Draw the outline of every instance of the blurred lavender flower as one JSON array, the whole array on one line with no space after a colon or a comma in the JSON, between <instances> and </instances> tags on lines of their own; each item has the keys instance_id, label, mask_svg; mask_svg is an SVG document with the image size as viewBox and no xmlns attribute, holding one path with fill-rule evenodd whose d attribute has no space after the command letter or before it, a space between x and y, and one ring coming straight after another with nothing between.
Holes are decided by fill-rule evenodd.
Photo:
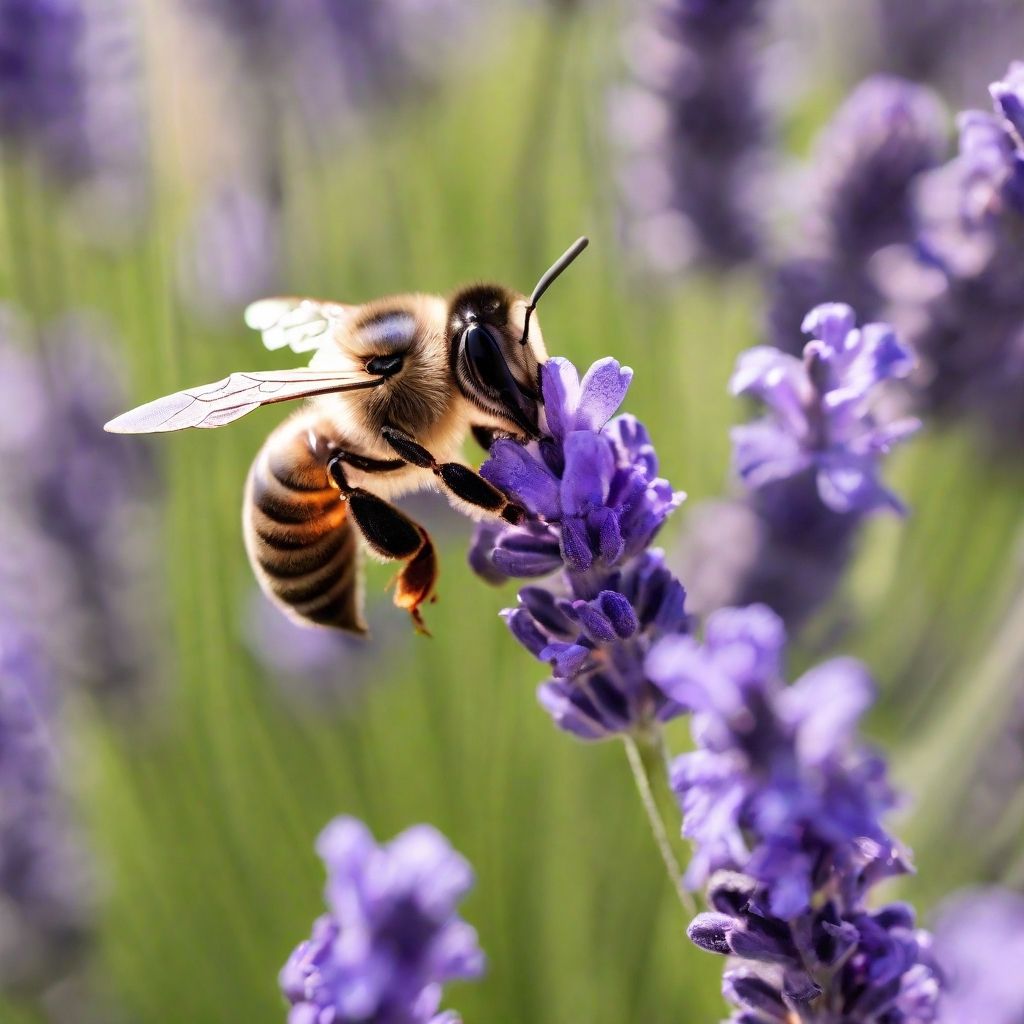
<instances>
[{"instance_id":1,"label":"blurred lavender flower","mask_svg":"<svg viewBox=\"0 0 1024 1024\"><path fill-rule=\"evenodd\" d=\"M761 227L757 211L757 183L768 129L760 101L758 77L758 31L764 0L734 0L712 4L699 0L648 0L626 38L626 57L636 83L613 96L610 132L627 154L621 174L626 243L654 270L669 274L695 263L724 270L753 258L760 248Z\"/></svg>"},{"instance_id":2,"label":"blurred lavender flower","mask_svg":"<svg viewBox=\"0 0 1024 1024\"><path fill-rule=\"evenodd\" d=\"M689 926L690 938L703 949L735 958L723 981L723 994L737 1009L736 1021L779 1022L925 1024L934 1021L940 979L930 953L930 937L915 928L912 909L898 903L867 911L866 894L877 881L910 870L906 854L880 820L895 802L882 759L859 743L855 726L873 699L873 687L862 664L844 657L816 666L790 687L783 684L782 663L786 638L782 621L765 606L721 610L709 618L703 645L688 637L669 638L656 645L648 657L647 672L667 698L693 710L692 731L696 749L675 759L671 776L684 813L684 834L695 842L695 854L686 878L692 886L707 881L710 911L698 915Z\"/></svg>"},{"instance_id":3,"label":"blurred lavender flower","mask_svg":"<svg viewBox=\"0 0 1024 1024\"><path fill-rule=\"evenodd\" d=\"M881 459L920 425L914 418L888 419L875 411L882 384L907 377L914 365L913 356L888 324L875 323L856 328L854 311L842 303L831 303L814 308L804 319L803 330L813 338L804 347L802 360L767 345L741 353L730 386L734 394L750 394L768 406L767 417L732 429L734 468L748 498L693 521L682 560L695 608L702 613L728 604L769 603L791 626L796 625L828 596L848 559L858 526L866 516L882 510L902 511L901 502L880 482ZM726 543L725 531L734 531L739 543Z\"/></svg>"},{"instance_id":4,"label":"blurred lavender flower","mask_svg":"<svg viewBox=\"0 0 1024 1024\"><path fill-rule=\"evenodd\" d=\"M522 527L481 526L469 558L475 569L488 580L540 577L561 570L557 584L521 588L518 607L502 613L516 639L540 660L551 664L554 677L539 687L539 700L560 728L588 740L639 732L680 712L645 679L642 659L655 638L687 630L684 589L665 566L661 553L648 548L667 517L685 498L657 474L657 457L643 424L627 414L611 418L625 396L632 374L611 358L596 362L581 381L574 366L564 359L552 358L541 369L547 436L526 446L511 440L496 440L480 473L526 508L532 518Z\"/></svg>"},{"instance_id":5,"label":"blurred lavender flower","mask_svg":"<svg viewBox=\"0 0 1024 1024\"><path fill-rule=\"evenodd\" d=\"M149 692L155 663L156 620L160 603L153 563L158 550L155 515L156 474L147 449L105 433L101 425L124 405L113 355L101 342L97 325L75 316L51 323L43 332L40 353L33 357L17 347L23 330L10 310L3 311L1 363L11 372L0 377L0 446L4 454L5 473L0 485L0 513L9 542L0 556L0 584L5 602L27 625L47 620L46 651L60 677L88 683L100 697L131 703Z\"/></svg>"},{"instance_id":6,"label":"blurred lavender flower","mask_svg":"<svg viewBox=\"0 0 1024 1024\"><path fill-rule=\"evenodd\" d=\"M279 291L282 276L281 227L281 205L263 189L236 182L226 184L213 192L201 205L195 216L192 229L183 241L179 262L179 285L184 300L202 316L212 321L238 318L242 309L254 299Z\"/></svg>"},{"instance_id":7,"label":"blurred lavender flower","mask_svg":"<svg viewBox=\"0 0 1024 1024\"><path fill-rule=\"evenodd\" d=\"M379 846L363 824L351 818L337 818L322 831L316 847L329 872L325 896L330 911L315 922L311 939L299 944L280 973L280 985L291 1006L289 1024L316 1024L323 1021L369 1024L446 1024L459 1019L450 1013L437 1014L444 982L479 977L485 967L475 930L457 915L457 906L473 884L472 868L433 827L423 825L410 828L384 846Z\"/></svg>"},{"instance_id":8,"label":"blurred lavender flower","mask_svg":"<svg viewBox=\"0 0 1024 1024\"><path fill-rule=\"evenodd\" d=\"M464 0L451 0L425 5L415 0L223 0L192 0L192 7L220 24L226 41L235 48L247 74L258 80L274 82L274 98L295 102L312 140L321 147L378 107L392 103L400 96L411 98L438 78L438 69L445 67L444 52L454 52L474 17L474 6Z\"/></svg>"},{"instance_id":9,"label":"blurred lavender flower","mask_svg":"<svg viewBox=\"0 0 1024 1024\"><path fill-rule=\"evenodd\" d=\"M57 696L32 639L5 612L0 620L0 989L7 991L37 991L60 979L76 962L92 929L92 909L84 862L57 775Z\"/></svg>"},{"instance_id":10,"label":"blurred lavender flower","mask_svg":"<svg viewBox=\"0 0 1024 1024\"><path fill-rule=\"evenodd\" d=\"M942 1024L1018 1024L1024 1017L1024 977L1018 967L1024 960L1024 895L1010 890L992 887L960 891L945 901L936 913L934 954L947 979L947 988L937 1020Z\"/></svg>"},{"instance_id":11,"label":"blurred lavender flower","mask_svg":"<svg viewBox=\"0 0 1024 1024\"><path fill-rule=\"evenodd\" d=\"M884 247L912 240L916 234L912 189L922 173L938 165L946 149L945 117L940 102L929 89L891 76L875 76L858 85L818 137L808 172L812 176L811 201L799 251L772 272L769 283L768 334L770 342L785 351L793 351L806 310L825 301L844 301L858 309L864 317L875 317L882 309L882 298L871 262Z\"/></svg>"},{"instance_id":12,"label":"blurred lavender flower","mask_svg":"<svg viewBox=\"0 0 1024 1024\"><path fill-rule=\"evenodd\" d=\"M123 0L95 0L87 5L79 0L0 0L0 139L40 155L51 178L72 189L78 215L94 236L118 240L139 223L149 200L149 158L143 90L142 45L137 13Z\"/></svg>"},{"instance_id":13,"label":"blurred lavender flower","mask_svg":"<svg viewBox=\"0 0 1024 1024\"><path fill-rule=\"evenodd\" d=\"M969 111L960 115L960 154L950 164L928 176L922 186L918 206L925 262L908 260L892 275L889 294L893 310L924 362L920 382L924 404L930 412L950 419L968 413L988 425L992 442L1012 455L1019 451L1024 432L1024 261L1019 257L1024 243L1024 64L1018 63L990 87L995 112Z\"/></svg>"}]
</instances>

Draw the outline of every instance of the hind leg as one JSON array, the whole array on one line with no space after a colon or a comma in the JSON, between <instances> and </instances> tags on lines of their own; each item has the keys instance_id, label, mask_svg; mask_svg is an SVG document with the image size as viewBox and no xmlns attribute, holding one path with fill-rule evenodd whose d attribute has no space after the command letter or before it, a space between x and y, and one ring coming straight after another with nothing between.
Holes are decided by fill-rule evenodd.
<instances>
[{"instance_id":1,"label":"hind leg","mask_svg":"<svg viewBox=\"0 0 1024 1024\"><path fill-rule=\"evenodd\" d=\"M433 597L438 575L438 567L434 547L427 531L395 506L366 490L349 484L344 472L344 457L336 457L328 465L329 473L348 505L352 520L371 550L383 560L405 562L395 581L394 603L409 612L418 632L428 635L419 607Z\"/></svg>"}]
</instances>

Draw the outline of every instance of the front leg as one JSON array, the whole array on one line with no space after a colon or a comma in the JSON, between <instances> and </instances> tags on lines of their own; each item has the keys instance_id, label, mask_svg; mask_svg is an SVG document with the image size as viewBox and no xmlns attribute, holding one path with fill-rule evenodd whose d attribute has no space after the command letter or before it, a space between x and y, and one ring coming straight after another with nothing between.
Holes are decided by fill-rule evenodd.
<instances>
[{"instance_id":1,"label":"front leg","mask_svg":"<svg viewBox=\"0 0 1024 1024\"><path fill-rule=\"evenodd\" d=\"M492 512L513 525L518 525L526 519L526 512L522 507L509 501L506 495L487 481L475 471L460 463L454 462L438 463L427 449L405 432L397 428L386 426L382 429L382 437L406 463L431 470L452 494L471 505Z\"/></svg>"},{"instance_id":2,"label":"front leg","mask_svg":"<svg viewBox=\"0 0 1024 1024\"><path fill-rule=\"evenodd\" d=\"M366 490L349 484L344 472L344 463L354 464L347 453L342 453L327 463L331 478L348 504L352 520L373 552L384 560L405 562L395 581L394 605L409 611L418 632L429 636L420 611L421 604L433 599L438 573L437 559L431 539L426 530L390 503Z\"/></svg>"}]
</instances>

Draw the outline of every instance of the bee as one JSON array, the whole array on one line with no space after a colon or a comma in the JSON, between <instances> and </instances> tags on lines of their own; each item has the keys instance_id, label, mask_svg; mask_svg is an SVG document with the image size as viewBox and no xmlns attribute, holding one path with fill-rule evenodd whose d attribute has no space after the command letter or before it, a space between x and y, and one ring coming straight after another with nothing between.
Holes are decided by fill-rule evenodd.
<instances>
[{"instance_id":1,"label":"bee","mask_svg":"<svg viewBox=\"0 0 1024 1024\"><path fill-rule=\"evenodd\" d=\"M292 619L305 623L365 634L362 549L381 560L402 563L395 581L394 603L409 612L417 630L426 633L420 606L433 598L439 569L429 533L391 502L396 497L427 488L443 489L453 506L472 517L495 516L516 525L526 512L462 461L460 452L469 431L487 449L495 437L538 438L541 397L540 368L548 356L534 310L545 291L589 244L581 237L542 276L530 297L498 284L470 284L447 296L408 293L356 305L302 298L269 298L254 302L245 310L246 325L260 332L266 348L312 354L306 369L232 373L223 380L162 397L111 420L104 428L113 433L148 433L223 426L264 405L301 399L306 402L270 434L249 470L243 498L243 533L247 554L260 586Z\"/></svg>"}]
</instances>

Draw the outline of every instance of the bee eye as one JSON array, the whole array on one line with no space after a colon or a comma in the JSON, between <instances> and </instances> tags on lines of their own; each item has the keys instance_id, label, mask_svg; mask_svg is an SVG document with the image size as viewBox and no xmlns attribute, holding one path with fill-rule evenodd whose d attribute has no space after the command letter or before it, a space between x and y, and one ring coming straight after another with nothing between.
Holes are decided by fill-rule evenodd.
<instances>
[{"instance_id":1,"label":"bee eye","mask_svg":"<svg viewBox=\"0 0 1024 1024\"><path fill-rule=\"evenodd\" d=\"M403 357L398 355L390 356L379 356L371 358L365 365L365 369L367 373L375 376L388 377L392 376L401 370L403 363Z\"/></svg>"}]
</instances>

